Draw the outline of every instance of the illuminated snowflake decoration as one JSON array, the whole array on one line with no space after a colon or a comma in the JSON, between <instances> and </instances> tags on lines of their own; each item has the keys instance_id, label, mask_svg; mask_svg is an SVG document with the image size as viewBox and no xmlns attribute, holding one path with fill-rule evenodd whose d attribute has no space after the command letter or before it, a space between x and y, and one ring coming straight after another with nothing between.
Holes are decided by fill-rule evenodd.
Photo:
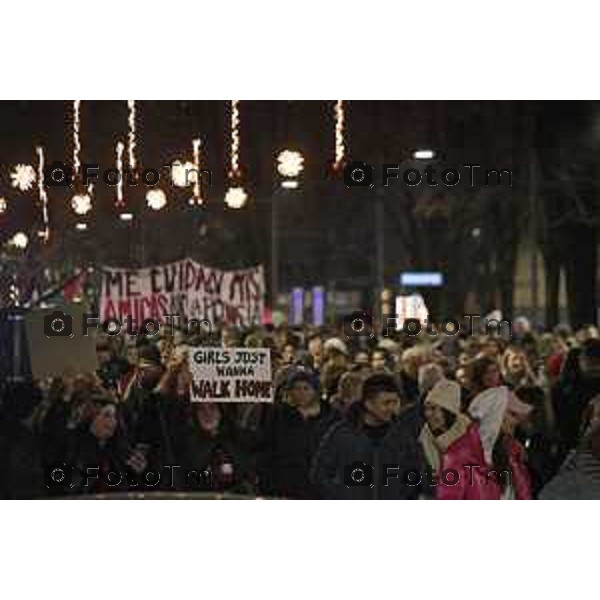
<instances>
[{"instance_id":1,"label":"illuminated snowflake decoration","mask_svg":"<svg viewBox=\"0 0 600 600\"><path fill-rule=\"evenodd\" d=\"M32 188L36 180L36 173L34 168L31 165L19 164L18 163L11 174L12 186L17 188L21 191L27 191Z\"/></svg>"},{"instance_id":2,"label":"illuminated snowflake decoration","mask_svg":"<svg viewBox=\"0 0 600 600\"><path fill-rule=\"evenodd\" d=\"M182 163L179 161L175 161L172 165L171 173L173 184L179 187L186 187L197 182L197 172L193 163L189 162Z\"/></svg>"},{"instance_id":3,"label":"illuminated snowflake decoration","mask_svg":"<svg viewBox=\"0 0 600 600\"><path fill-rule=\"evenodd\" d=\"M92 201L90 195L86 194L82 194L80 195L76 195L72 198L71 202L71 206L75 213L79 215L85 215L91 210L92 206Z\"/></svg>"},{"instance_id":4,"label":"illuminated snowflake decoration","mask_svg":"<svg viewBox=\"0 0 600 600\"><path fill-rule=\"evenodd\" d=\"M5 198L1 197L0 198L0 214L3 214L7 209L7 202Z\"/></svg>"},{"instance_id":5,"label":"illuminated snowflake decoration","mask_svg":"<svg viewBox=\"0 0 600 600\"><path fill-rule=\"evenodd\" d=\"M284 150L278 155L278 172L285 177L297 177L302 172L303 168L304 159L300 153L296 151Z\"/></svg>"},{"instance_id":6,"label":"illuminated snowflake decoration","mask_svg":"<svg viewBox=\"0 0 600 600\"><path fill-rule=\"evenodd\" d=\"M165 194L163 190L158 189L154 189L148 191L146 195L146 200L148 207L154 210L160 210L165 207L167 203L167 199Z\"/></svg>"},{"instance_id":7,"label":"illuminated snowflake decoration","mask_svg":"<svg viewBox=\"0 0 600 600\"><path fill-rule=\"evenodd\" d=\"M243 207L246 203L248 196L246 192L240 187L233 187L228 190L224 200L227 206L234 209L238 209Z\"/></svg>"},{"instance_id":8,"label":"illuminated snowflake decoration","mask_svg":"<svg viewBox=\"0 0 600 600\"><path fill-rule=\"evenodd\" d=\"M18 232L10 239L10 244L17 248L21 249L25 249L27 247L29 240L26 234L22 232Z\"/></svg>"}]
</instances>

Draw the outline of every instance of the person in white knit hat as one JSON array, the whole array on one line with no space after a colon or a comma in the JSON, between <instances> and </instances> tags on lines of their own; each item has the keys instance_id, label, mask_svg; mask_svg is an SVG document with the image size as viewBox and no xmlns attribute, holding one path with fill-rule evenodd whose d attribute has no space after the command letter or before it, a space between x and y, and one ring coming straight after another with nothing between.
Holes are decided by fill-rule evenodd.
<instances>
[{"instance_id":1,"label":"person in white knit hat","mask_svg":"<svg viewBox=\"0 0 600 600\"><path fill-rule=\"evenodd\" d=\"M500 499L500 489L495 480L488 477L488 465L485 459L478 424L461 411L461 391L458 383L443 379L436 383L426 396L424 407L426 423L422 430L419 439L428 463L434 474L435 482L435 498L440 499Z\"/></svg>"}]
</instances>

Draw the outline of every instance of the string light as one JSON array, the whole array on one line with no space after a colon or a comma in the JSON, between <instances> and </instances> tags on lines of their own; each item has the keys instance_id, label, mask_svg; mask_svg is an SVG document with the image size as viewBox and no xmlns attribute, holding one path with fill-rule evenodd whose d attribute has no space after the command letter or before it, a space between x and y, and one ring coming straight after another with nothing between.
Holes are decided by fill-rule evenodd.
<instances>
[{"instance_id":1,"label":"string light","mask_svg":"<svg viewBox=\"0 0 600 600\"><path fill-rule=\"evenodd\" d=\"M0 197L0 214L3 214L7 209L7 202L5 198L4 197Z\"/></svg>"},{"instance_id":2,"label":"string light","mask_svg":"<svg viewBox=\"0 0 600 600\"><path fill-rule=\"evenodd\" d=\"M129 166L134 172L136 168L135 150L136 146L136 130L135 123L136 113L135 100L128 100L129 117L128 120L129 125L128 144L129 162Z\"/></svg>"},{"instance_id":3,"label":"string light","mask_svg":"<svg viewBox=\"0 0 600 600\"><path fill-rule=\"evenodd\" d=\"M124 145L120 140L116 146L116 159L117 179L117 200L116 202L117 206L124 206L123 187L123 159Z\"/></svg>"},{"instance_id":4,"label":"string light","mask_svg":"<svg viewBox=\"0 0 600 600\"><path fill-rule=\"evenodd\" d=\"M80 136L80 100L73 100L73 107L74 114L73 125L73 158L74 178L79 177L80 163L80 153L81 149Z\"/></svg>"},{"instance_id":5,"label":"string light","mask_svg":"<svg viewBox=\"0 0 600 600\"><path fill-rule=\"evenodd\" d=\"M195 176L194 183L194 191L193 200L196 205L201 205L204 201L201 195L200 174L200 148L201 142L200 138L195 138L197 139L192 140L193 150L193 166L195 170L194 175Z\"/></svg>"},{"instance_id":6,"label":"string light","mask_svg":"<svg viewBox=\"0 0 600 600\"><path fill-rule=\"evenodd\" d=\"M30 190L35 182L36 176L35 170L31 165L17 164L11 174L12 186L17 188L21 191L25 192Z\"/></svg>"},{"instance_id":7,"label":"string light","mask_svg":"<svg viewBox=\"0 0 600 600\"><path fill-rule=\"evenodd\" d=\"M229 175L232 179L238 177L240 173L239 168L239 158L240 138L239 127L240 123L239 108L239 100L232 100L231 103L231 169Z\"/></svg>"},{"instance_id":8,"label":"string light","mask_svg":"<svg viewBox=\"0 0 600 600\"><path fill-rule=\"evenodd\" d=\"M225 198L225 202L227 206L234 209L238 209L243 207L246 203L248 197L246 193L243 188L239 187L233 187L228 189Z\"/></svg>"},{"instance_id":9,"label":"string light","mask_svg":"<svg viewBox=\"0 0 600 600\"><path fill-rule=\"evenodd\" d=\"M152 189L147 192L146 197L147 206L153 210L160 210L166 206L167 202L167 198L165 193L160 189Z\"/></svg>"},{"instance_id":10,"label":"string light","mask_svg":"<svg viewBox=\"0 0 600 600\"><path fill-rule=\"evenodd\" d=\"M42 213L44 229L38 232L38 235L43 238L44 243L48 241L50 232L49 227L48 204L48 198L44 183L44 174L45 160L43 148L39 145L36 149L38 157L38 185L39 199L42 206Z\"/></svg>"},{"instance_id":11,"label":"string light","mask_svg":"<svg viewBox=\"0 0 600 600\"><path fill-rule=\"evenodd\" d=\"M334 169L338 169L342 166L345 156L345 150L344 137L345 131L344 127L345 125L344 100L337 100L335 106L335 156Z\"/></svg>"}]
</instances>

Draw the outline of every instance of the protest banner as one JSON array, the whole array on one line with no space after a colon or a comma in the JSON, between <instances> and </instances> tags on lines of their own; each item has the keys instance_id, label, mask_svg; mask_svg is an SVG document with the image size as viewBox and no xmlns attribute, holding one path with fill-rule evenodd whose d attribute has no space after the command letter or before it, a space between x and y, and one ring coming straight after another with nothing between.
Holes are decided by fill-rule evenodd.
<instances>
[{"instance_id":1,"label":"protest banner","mask_svg":"<svg viewBox=\"0 0 600 600\"><path fill-rule=\"evenodd\" d=\"M182 319L195 319L236 326L247 326L261 323L265 291L264 275L262 266L240 270L224 271L204 266L190 259L186 259L173 263L141 269L125 269L103 268L100 301L100 317L103 322L109 319L118 319L123 323L128 316L139 326L146 319L154 319L161 324L173 324L175 328L183 326L174 318L168 320L168 315L180 315Z\"/></svg>"},{"instance_id":2,"label":"protest banner","mask_svg":"<svg viewBox=\"0 0 600 600\"><path fill-rule=\"evenodd\" d=\"M198 347L191 348L188 354L188 362L192 380L190 388L191 402L273 402L270 350L266 348L220 348Z\"/></svg>"}]
</instances>

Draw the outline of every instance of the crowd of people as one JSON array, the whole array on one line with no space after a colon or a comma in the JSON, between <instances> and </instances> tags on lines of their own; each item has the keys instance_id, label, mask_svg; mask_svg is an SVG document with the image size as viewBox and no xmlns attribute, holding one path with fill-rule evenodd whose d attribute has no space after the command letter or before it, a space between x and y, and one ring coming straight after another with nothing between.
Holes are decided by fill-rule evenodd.
<instances>
[{"instance_id":1,"label":"crowd of people","mask_svg":"<svg viewBox=\"0 0 600 600\"><path fill-rule=\"evenodd\" d=\"M534 332L525 318L514 321L511 334L491 330L471 336L462 331L453 336L392 332L388 335L347 337L340 327L259 327L243 330L225 327L212 335L194 339L177 332L173 338L135 338L121 335L97 337L98 370L92 373L69 373L48 380L4 385L0 412L0 498L64 497L137 491L146 493L170 491L298 499L513 499L600 497L600 335L593 325L574 332L562 325L551 332ZM198 345L271 349L274 402L240 403L191 402L187 353Z\"/></svg>"}]
</instances>

